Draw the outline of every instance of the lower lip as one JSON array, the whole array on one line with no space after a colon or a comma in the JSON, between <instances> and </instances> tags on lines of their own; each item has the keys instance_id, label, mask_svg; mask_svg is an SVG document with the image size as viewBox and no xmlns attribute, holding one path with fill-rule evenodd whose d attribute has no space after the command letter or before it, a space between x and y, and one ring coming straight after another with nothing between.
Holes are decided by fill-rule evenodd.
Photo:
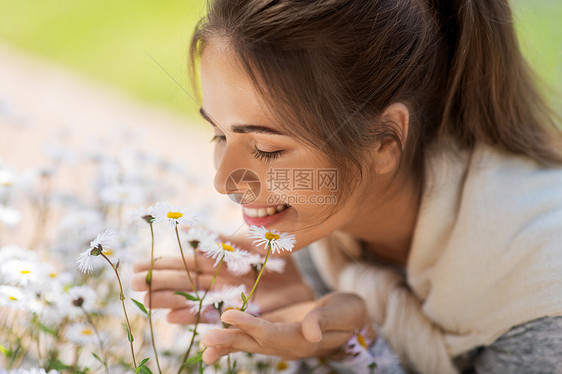
<instances>
[{"instance_id":1,"label":"lower lip","mask_svg":"<svg viewBox=\"0 0 562 374\"><path fill-rule=\"evenodd\" d=\"M259 217L251 217L247 216L244 212L243 216L244 220L248 225L261 226L266 226L266 227L273 224L281 219L286 215L287 211L291 209L290 207L280 212L275 214L271 216Z\"/></svg>"}]
</instances>

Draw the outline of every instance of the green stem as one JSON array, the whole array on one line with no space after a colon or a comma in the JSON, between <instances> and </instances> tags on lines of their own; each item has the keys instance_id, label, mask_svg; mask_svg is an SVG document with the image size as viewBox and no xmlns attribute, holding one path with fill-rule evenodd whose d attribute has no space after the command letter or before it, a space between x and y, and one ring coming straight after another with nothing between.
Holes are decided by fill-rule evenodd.
<instances>
[{"instance_id":1,"label":"green stem","mask_svg":"<svg viewBox=\"0 0 562 374\"><path fill-rule=\"evenodd\" d=\"M92 327L97 338L101 356L106 373L107 374L109 374L108 366L107 361L104 350L102 340L94 323L90 316L87 312L83 307L84 306L80 306L80 308L84 314L88 322Z\"/></svg>"},{"instance_id":2,"label":"green stem","mask_svg":"<svg viewBox=\"0 0 562 374\"><path fill-rule=\"evenodd\" d=\"M244 312L247 308L250 300L255 291L257 286L266 266L266 264L271 253L271 246L269 243L265 259L257 278L250 293L243 302L243 306L239 309Z\"/></svg>"},{"instance_id":3,"label":"green stem","mask_svg":"<svg viewBox=\"0 0 562 374\"><path fill-rule=\"evenodd\" d=\"M199 297L198 296L197 290L190 274L190 272L186 261L185 258L178 230L177 225L175 225L175 230L178 243L181 255L182 260L190 283L194 292L195 296Z\"/></svg>"},{"instance_id":4,"label":"green stem","mask_svg":"<svg viewBox=\"0 0 562 374\"><path fill-rule=\"evenodd\" d=\"M195 337L197 333L197 328L200 321L203 301L214 284L215 282L221 267L224 261L224 254L219 263L209 286L205 291L202 298L199 301L199 306L197 314L194 328L191 340L187 350L183 358L182 364L179 369L178 374L185 368L186 362L188 358L194 343Z\"/></svg>"},{"instance_id":5,"label":"green stem","mask_svg":"<svg viewBox=\"0 0 562 374\"><path fill-rule=\"evenodd\" d=\"M159 374L162 374L157 351L154 334L152 316L152 276L154 261L154 250L155 240L154 233L153 224L154 223L150 222L151 237L152 241L151 248L151 261L149 270L150 278L148 283L149 289L149 311L147 317L148 317L151 339L151 340L155 356L155 358Z\"/></svg>"},{"instance_id":6,"label":"green stem","mask_svg":"<svg viewBox=\"0 0 562 374\"><path fill-rule=\"evenodd\" d=\"M125 304L125 298L124 294L121 280L117 269L108 257L102 252L100 254L110 265L114 271L116 275L119 284L120 294L120 298L125 317L128 330L128 338L130 345L131 353L134 366L135 370L137 367L136 360L135 356L133 343L134 339Z\"/></svg>"}]
</instances>

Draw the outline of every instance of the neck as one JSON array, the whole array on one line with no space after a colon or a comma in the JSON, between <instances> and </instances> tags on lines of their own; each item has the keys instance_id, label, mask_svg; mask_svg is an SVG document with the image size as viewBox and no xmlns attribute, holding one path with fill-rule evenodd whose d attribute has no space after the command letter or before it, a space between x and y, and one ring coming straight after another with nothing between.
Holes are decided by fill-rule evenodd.
<instances>
[{"instance_id":1,"label":"neck","mask_svg":"<svg viewBox=\"0 0 562 374\"><path fill-rule=\"evenodd\" d=\"M402 265L406 265L416 223L420 200L420 192L413 181L408 181L398 178L390 186L381 193L381 188L375 186L357 209L355 214L344 226L341 230L352 235L365 242L368 249L381 258Z\"/></svg>"}]
</instances>

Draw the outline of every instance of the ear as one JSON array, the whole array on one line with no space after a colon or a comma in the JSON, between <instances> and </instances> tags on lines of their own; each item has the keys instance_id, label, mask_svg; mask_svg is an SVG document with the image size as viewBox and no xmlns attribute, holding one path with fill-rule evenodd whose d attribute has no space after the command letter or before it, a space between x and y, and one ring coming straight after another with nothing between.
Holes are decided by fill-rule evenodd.
<instances>
[{"instance_id":1,"label":"ear","mask_svg":"<svg viewBox=\"0 0 562 374\"><path fill-rule=\"evenodd\" d=\"M388 131L383 129L383 133L393 133L397 135L398 139L392 136L384 136L376 146L374 158L375 162L375 172L380 175L392 172L397 167L407 138L409 126L409 111L405 104L399 103L393 103L385 109L381 116L382 125L388 127Z\"/></svg>"}]
</instances>

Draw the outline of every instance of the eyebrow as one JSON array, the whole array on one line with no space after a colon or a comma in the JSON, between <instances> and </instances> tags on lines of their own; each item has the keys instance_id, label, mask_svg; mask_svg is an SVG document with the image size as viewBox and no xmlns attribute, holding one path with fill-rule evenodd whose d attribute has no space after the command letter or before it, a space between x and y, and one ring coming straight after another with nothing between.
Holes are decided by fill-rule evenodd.
<instances>
[{"instance_id":1,"label":"eyebrow","mask_svg":"<svg viewBox=\"0 0 562 374\"><path fill-rule=\"evenodd\" d=\"M277 130L264 126L260 125L248 124L236 124L231 126L231 131L235 133L244 134L253 133L260 134L281 135L285 135ZM204 110L201 106L199 111L200 115L213 126L218 127Z\"/></svg>"}]
</instances>

